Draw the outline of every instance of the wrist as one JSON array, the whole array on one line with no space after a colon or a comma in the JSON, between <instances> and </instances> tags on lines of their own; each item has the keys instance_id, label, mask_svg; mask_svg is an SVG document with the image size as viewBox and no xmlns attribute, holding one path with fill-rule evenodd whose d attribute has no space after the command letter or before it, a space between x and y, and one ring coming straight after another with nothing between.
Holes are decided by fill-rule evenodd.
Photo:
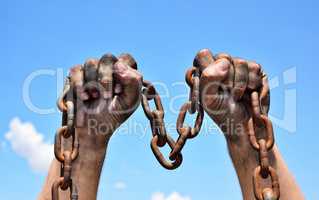
<instances>
[{"instance_id":1,"label":"wrist","mask_svg":"<svg viewBox=\"0 0 319 200\"><path fill-rule=\"evenodd\" d=\"M106 153L106 151L110 135L102 134L88 134L88 128L77 128L76 132L79 136L79 154L77 158L74 162L72 168L72 180L77 186L81 199L96 199L96 196L99 183L100 176L102 169Z\"/></svg>"},{"instance_id":2,"label":"wrist","mask_svg":"<svg viewBox=\"0 0 319 200\"><path fill-rule=\"evenodd\" d=\"M241 135L236 135L226 136L227 140L227 144L230 156L234 166L241 188L243 196L243 199L255 199L254 190L253 179L253 175L256 167L260 165L259 157L259 153L251 146L247 132L245 132ZM273 148L268 152L269 164L275 169L279 179L280 191L280 199L285 200L300 200L304 199L303 195L295 180L293 176L289 171L276 145L276 143Z\"/></svg>"},{"instance_id":3,"label":"wrist","mask_svg":"<svg viewBox=\"0 0 319 200\"><path fill-rule=\"evenodd\" d=\"M73 183L76 185L80 199L96 199L100 176L106 152L108 142L103 135L88 134L87 128L77 128L76 133L79 137L79 154L77 158L72 164L72 170L71 175ZM51 199L51 189L53 182L59 178L61 173L60 171L61 163L55 159L54 159L51 164L48 175L45 182L43 189L39 195L38 200L47 200ZM66 200L70 199L70 190L63 191L59 188L59 194L60 200Z\"/></svg>"}]
</instances>

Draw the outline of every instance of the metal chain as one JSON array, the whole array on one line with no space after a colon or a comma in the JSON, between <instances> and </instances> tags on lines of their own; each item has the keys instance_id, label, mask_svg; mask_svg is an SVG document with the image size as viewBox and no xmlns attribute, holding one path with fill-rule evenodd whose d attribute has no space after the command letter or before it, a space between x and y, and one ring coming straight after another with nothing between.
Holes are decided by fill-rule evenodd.
<instances>
[{"instance_id":1,"label":"metal chain","mask_svg":"<svg viewBox=\"0 0 319 200\"><path fill-rule=\"evenodd\" d=\"M54 151L55 156L57 160L61 163L61 174L59 178L53 183L51 190L52 200L59 200L59 189L64 190L70 189L70 200L77 200L78 196L76 184L72 180L71 176L72 170L72 162L77 158L79 149L79 144L77 135L75 134L74 125L74 103L73 98L67 98L67 95L72 93L69 76L65 82L64 88L62 93L57 102L58 107L63 114L62 121L62 127L59 128L55 136ZM66 144L66 140L71 140L71 148Z\"/></svg>"},{"instance_id":2,"label":"metal chain","mask_svg":"<svg viewBox=\"0 0 319 200\"><path fill-rule=\"evenodd\" d=\"M253 117L250 118L248 122L248 131L249 139L250 143L255 150L258 151L260 164L255 168L253 178L253 182L255 197L259 200L278 200L280 196L280 193L278 176L275 169L270 165L269 160L269 153L272 149L274 145L274 138L273 127L271 122L267 116L261 112L261 108L260 103L259 96L258 92L254 91L251 95L251 102ZM263 125L266 130L266 137L263 138L262 136L256 134L255 127L258 125ZM262 183L264 182L263 179L266 179L270 177L271 181L271 187L263 187Z\"/></svg>"},{"instance_id":3,"label":"metal chain","mask_svg":"<svg viewBox=\"0 0 319 200\"><path fill-rule=\"evenodd\" d=\"M189 101L183 104L180 110L176 124L176 128L179 136L176 142L166 131L164 120L164 111L160 96L151 82L144 80L142 94L141 92L143 110L150 123L152 133L151 148L156 158L163 167L170 170L176 169L181 165L183 158L181 152L188 139L191 139L197 136L201 128L204 116L204 112L201 103L199 88L200 70L196 67L192 67L187 70L185 79L190 89ZM258 92L254 91L251 95L251 103L253 116L248 120L248 130L249 140L253 148L258 151L260 164L254 169L253 182L255 197L259 200L278 200L280 196L279 182L277 173L274 168L270 165L268 156L274 145L274 136L272 123L267 116L261 112L260 100ZM76 184L72 180L71 176L72 170L72 162L78 157L79 145L78 138L74 130L74 103L73 98L67 98L68 94L73 93L70 82L69 76L65 82L63 91L57 102L58 107L63 113L62 127L58 129L55 138L54 151L56 159L61 163L61 176L52 184L52 200L59 200L59 188L63 190L70 189L70 199L77 200L78 196ZM197 113L194 128L184 124L187 111L191 114ZM264 126L266 130L266 138L256 134L255 127L260 125ZM159 149L167 144L171 150L168 161ZM263 187L264 179L271 178L271 187ZM152 111L148 102L153 100L156 108ZM64 140L71 140L71 147L67 146Z\"/></svg>"},{"instance_id":4,"label":"metal chain","mask_svg":"<svg viewBox=\"0 0 319 200\"><path fill-rule=\"evenodd\" d=\"M171 160L176 158L176 157L182 150L188 139L192 139L198 135L202 125L204 114L203 108L201 105L199 93L199 77L200 75L199 68L195 67L191 67L191 68L187 70L185 78L186 82L190 88L189 101L185 103L182 106L179 113L176 125L177 131L179 135L175 146L169 156ZM187 125L184 125L187 110L190 114L194 114L197 112L195 123L193 128Z\"/></svg>"},{"instance_id":5,"label":"metal chain","mask_svg":"<svg viewBox=\"0 0 319 200\"><path fill-rule=\"evenodd\" d=\"M151 148L155 156L161 165L165 168L171 170L175 169L181 165L183 157L180 153L173 162L167 161L161 152L159 148L164 147L167 143L172 150L175 146L175 142L171 136L167 134L164 122L164 112L160 97L157 92L153 85L148 81L143 80L143 84L144 88L142 92L142 105L145 115L149 119L153 137L151 141ZM155 110L151 110L148 101L153 100L156 106Z\"/></svg>"},{"instance_id":6,"label":"metal chain","mask_svg":"<svg viewBox=\"0 0 319 200\"><path fill-rule=\"evenodd\" d=\"M199 69L193 67L187 71L186 76L186 81L191 88L190 95L190 100L183 105L180 110L177 121L176 126L177 132L179 133L179 137L176 143L170 135L166 131L164 120L164 111L160 97L153 85L148 81L144 80L143 83L144 88L142 92L142 105L145 115L149 119L153 136L151 143L151 148L155 156L161 165L165 168L170 170L178 168L181 164L183 158L181 152L185 144L187 139L193 138L197 136L200 130L202 123L204 115L204 111L200 104L199 91ZM197 115L196 119L195 126L192 128L188 126L184 126L184 122L187 110L193 115L197 110ZM169 158L171 162L166 159L161 152L159 148L165 146L167 143L171 149L170 153ZM156 108L153 110L150 109L149 101L154 100L155 106Z\"/></svg>"}]
</instances>

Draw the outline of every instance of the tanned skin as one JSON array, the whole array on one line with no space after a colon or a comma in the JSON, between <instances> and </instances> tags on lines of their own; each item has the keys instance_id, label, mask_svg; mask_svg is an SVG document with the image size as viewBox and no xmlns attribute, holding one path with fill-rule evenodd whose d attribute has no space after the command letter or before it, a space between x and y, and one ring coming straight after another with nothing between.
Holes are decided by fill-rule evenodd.
<instances>
[{"instance_id":1,"label":"tanned skin","mask_svg":"<svg viewBox=\"0 0 319 200\"><path fill-rule=\"evenodd\" d=\"M81 88L86 82L82 68L76 67L72 69L70 75L77 91L85 103L78 108L76 116L76 133L79 137L79 155L73 164L72 178L77 185L79 193L79 200L95 200L97 193L101 170L105 159L108 142L115 130L132 114L139 105L142 80L142 76L136 69L136 63L132 57L127 54L121 55L118 60L108 53L99 60L89 60L83 65L91 68L90 73L96 69L97 77L104 76L98 73L103 72L105 77L96 79L102 80L103 92L87 91ZM259 164L258 154L250 145L246 130L248 120L251 116L249 93L253 90L258 90L260 94L260 101L263 112L267 114L269 109L269 90L267 78L260 65L252 61L232 57L227 54L219 54L214 57L208 49L203 49L195 56L194 65L200 67L201 72L200 89L203 106L206 112L224 133L230 155L238 177L244 200L255 200L252 177L254 170ZM281 200L300 200L304 199L302 192L296 183L293 176L289 171L278 150L275 145L269 156L271 165L275 168L279 176ZM42 190L38 197L39 200L51 200L51 185L60 176L60 163L54 158ZM100 130L92 129L90 123L94 119L96 124L108 124L106 130ZM69 191L60 191L60 200L69 200ZM102 62L105 66L112 66L114 71L110 73L107 69L98 69ZM255 132L263 134L265 130L259 127ZM93 108L94 112L87 113L87 107Z\"/></svg>"},{"instance_id":2,"label":"tanned skin","mask_svg":"<svg viewBox=\"0 0 319 200\"><path fill-rule=\"evenodd\" d=\"M258 152L251 147L247 132L247 122L252 115L250 95L252 91L258 91L260 95L260 106L264 114L268 114L270 102L269 89L267 76L263 71L260 65L253 61L248 61L238 58L234 58L229 55L224 53L213 56L211 52L207 49L202 49L196 56L194 64L200 67L202 73L200 81L200 87L203 106L206 112L224 133L226 139L229 152L239 180L243 197L244 200L251 200L255 199L252 178L254 170L259 164L259 159ZM279 177L280 187L280 200L300 200L305 199L293 176L289 171L276 145L269 154L270 163L275 169ZM265 134L265 129L262 127L256 127L256 134Z\"/></svg>"},{"instance_id":3,"label":"tanned skin","mask_svg":"<svg viewBox=\"0 0 319 200\"><path fill-rule=\"evenodd\" d=\"M70 74L70 78L77 92L77 100L82 102L77 104L77 108L75 128L76 133L79 137L79 154L76 160L72 164L72 176L73 182L77 185L79 200L96 200L100 175L106 154L108 143L114 131L133 113L140 103L140 94L142 83L142 76L136 69L136 64L133 58L127 54L123 54L117 59L112 55L106 54L99 60L91 59L87 60L83 67L77 66L71 69ZM52 184L60 175L60 164L55 158L51 165L42 190L38 197L39 200L51 200L51 188ZM70 200L70 195L69 190L65 191L60 191L60 200ZM109 73L106 68L111 65L113 72ZM95 84L92 78L96 80L102 84ZM100 68L105 65L105 69Z\"/></svg>"}]
</instances>

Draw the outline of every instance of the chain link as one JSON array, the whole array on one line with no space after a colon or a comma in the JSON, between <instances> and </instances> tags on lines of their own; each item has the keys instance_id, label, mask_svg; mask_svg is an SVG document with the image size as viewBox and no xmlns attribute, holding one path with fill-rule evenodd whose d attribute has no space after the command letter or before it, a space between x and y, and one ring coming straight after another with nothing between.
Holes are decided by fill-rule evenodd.
<instances>
[{"instance_id":1,"label":"chain link","mask_svg":"<svg viewBox=\"0 0 319 200\"><path fill-rule=\"evenodd\" d=\"M153 137L151 143L151 148L155 156L161 165L165 168L171 170L175 169L181 165L183 157L180 153L173 162L167 161L161 152L159 148L164 147L167 143L172 150L175 146L175 141L167 134L164 122L164 112L162 104L160 97L157 92L153 85L148 81L143 80L143 84L144 88L142 92L142 105L145 115L149 119L151 127ZM148 101L150 101L153 100L156 108L152 111Z\"/></svg>"},{"instance_id":2,"label":"chain link","mask_svg":"<svg viewBox=\"0 0 319 200\"><path fill-rule=\"evenodd\" d=\"M183 104L179 113L176 124L176 128L179 136L176 142L166 131L164 119L164 111L160 96L151 82L144 80L142 94L141 92L143 110L150 123L152 133L151 148L153 153L160 164L165 168L171 170L178 168L182 163L183 157L181 152L188 139L192 139L198 135L200 131L204 117L204 112L201 103L199 90L200 72L198 67L192 67L187 70L185 78L186 82L190 88L189 101ZM274 136L272 123L267 116L261 110L259 95L257 91L251 92L251 103L253 116L248 120L248 135L251 146L258 152L260 165L255 168L253 176L253 184L255 196L258 200L279 200L280 193L278 176L274 168L270 165L269 158L269 153L272 149L274 145ZM52 184L52 200L59 200L59 188L64 190L70 189L70 198L73 200L78 200L78 194L76 185L72 180L71 176L72 170L72 162L77 158L79 150L79 142L74 130L74 103L73 98L67 98L68 94L73 93L71 86L69 76L65 82L63 91L57 102L58 107L63 113L62 127L58 129L55 138L54 151L56 159L61 163L61 176ZM192 115L196 113L196 119L193 127L184 124L187 112ZM159 149L166 145L167 143L171 150L168 161ZM266 132L265 137L256 134L255 127L261 127L265 127ZM264 187L264 180L270 178L271 182L271 186ZM154 110L150 109L149 101L154 101L155 106ZM66 140L71 141L71 148L65 144Z\"/></svg>"},{"instance_id":3,"label":"chain link","mask_svg":"<svg viewBox=\"0 0 319 200\"><path fill-rule=\"evenodd\" d=\"M260 107L261 109L258 92L254 91L251 95L251 101L253 116L249 119L248 124L248 132L249 140L251 145L259 154L259 158L260 164L255 169L253 177L253 181L255 197L259 200L278 200L280 196L280 192L279 185L278 176L274 168L270 165L268 156L274 145L274 138L273 127L271 122L267 116L261 112ZM256 136L255 126L264 126L266 131L266 137L263 139L261 135ZM266 187L262 186L263 180L269 178L270 176L271 182L271 187Z\"/></svg>"},{"instance_id":4,"label":"chain link","mask_svg":"<svg viewBox=\"0 0 319 200\"><path fill-rule=\"evenodd\" d=\"M51 190L52 200L59 200L59 189L64 190L70 189L70 200L77 200L78 196L76 184L72 180L71 176L72 170L72 162L77 158L79 150L79 143L78 138L74 130L74 104L73 97L67 98L69 93L72 97L72 94L69 76L65 82L64 88L62 93L58 100L57 104L59 109L63 112L62 125L57 131L56 136L55 134L54 153L56 158L61 164L61 174L59 178L53 183ZM70 140L71 144L71 148L66 144L67 140Z\"/></svg>"},{"instance_id":5,"label":"chain link","mask_svg":"<svg viewBox=\"0 0 319 200\"><path fill-rule=\"evenodd\" d=\"M200 100L199 91L199 79L200 73L198 68L196 67L192 67L187 70L185 77L186 82L190 88L190 91L189 100L191 103L191 105L189 109L190 114L194 114L199 108L198 108L200 104L199 105Z\"/></svg>"},{"instance_id":6,"label":"chain link","mask_svg":"<svg viewBox=\"0 0 319 200\"><path fill-rule=\"evenodd\" d=\"M163 167L170 170L178 168L181 164L183 158L181 152L187 140L188 139L193 138L197 136L201 128L202 123L204 116L204 112L202 106L200 105L199 90L199 72L198 68L192 67L186 73L186 81L190 87L190 96L189 101L182 105L177 121L176 126L177 132L180 134L176 143L173 139L166 131L164 120L164 111L160 97L153 85L148 81L144 80L143 83L144 88L142 92L142 105L145 115L149 119L151 127L153 137L151 143L151 148L156 158ZM186 115L187 110L191 114L197 113L197 115L194 127L184 126L184 122ZM168 144L171 150L169 157L170 161L169 161L164 157L159 148L164 146ZM155 109L151 110L149 103L152 99L155 104Z\"/></svg>"},{"instance_id":7,"label":"chain link","mask_svg":"<svg viewBox=\"0 0 319 200\"><path fill-rule=\"evenodd\" d=\"M171 160L175 159L177 155L181 152L188 139L191 139L197 136L201 128L204 116L204 112L200 102L199 89L199 75L200 77L199 69L195 67L192 67L188 70L187 70L185 79L190 88L190 100L183 105L180 110L177 121L176 125L177 131L179 135L175 146L169 156ZM192 128L189 126L184 124L185 119L187 110L188 110L190 114L195 114L197 111L197 115L194 127Z\"/></svg>"}]
</instances>

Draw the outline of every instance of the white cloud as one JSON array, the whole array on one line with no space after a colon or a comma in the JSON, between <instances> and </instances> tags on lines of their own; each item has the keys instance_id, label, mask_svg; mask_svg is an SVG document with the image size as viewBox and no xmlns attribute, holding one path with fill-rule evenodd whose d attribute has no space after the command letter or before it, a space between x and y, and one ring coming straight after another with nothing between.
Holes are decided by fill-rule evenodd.
<instances>
[{"instance_id":1,"label":"white cloud","mask_svg":"<svg viewBox=\"0 0 319 200\"><path fill-rule=\"evenodd\" d=\"M45 172L47 171L52 160L54 155L53 152L53 145L48 143L44 142L42 134L37 132L33 124L26 122L25 123L21 122L19 118L13 118L10 123L10 130L5 134L5 138L9 141L14 152L26 159L33 170L37 172Z\"/></svg>"},{"instance_id":2,"label":"white cloud","mask_svg":"<svg viewBox=\"0 0 319 200\"><path fill-rule=\"evenodd\" d=\"M176 192L171 193L171 194L166 197L165 198L165 194L160 192L156 192L155 194L154 192L151 198L151 200L191 200L191 198L187 196L183 196L180 194Z\"/></svg>"},{"instance_id":3,"label":"white cloud","mask_svg":"<svg viewBox=\"0 0 319 200\"><path fill-rule=\"evenodd\" d=\"M114 188L118 190L122 190L126 189L127 186L125 182L121 181L119 181L114 184Z\"/></svg>"}]
</instances>

